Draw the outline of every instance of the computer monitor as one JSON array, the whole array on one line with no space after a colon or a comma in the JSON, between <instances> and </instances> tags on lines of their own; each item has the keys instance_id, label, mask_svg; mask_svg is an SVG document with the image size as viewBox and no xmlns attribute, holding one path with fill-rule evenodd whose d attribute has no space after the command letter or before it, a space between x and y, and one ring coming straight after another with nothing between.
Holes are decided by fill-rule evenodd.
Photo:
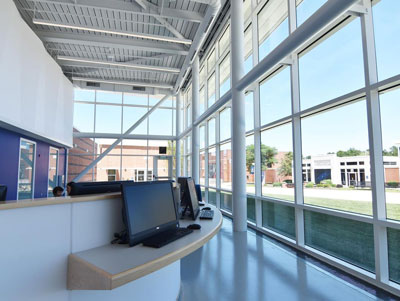
<instances>
[{"instance_id":1,"label":"computer monitor","mask_svg":"<svg viewBox=\"0 0 400 301\"><path fill-rule=\"evenodd\" d=\"M7 192L7 186L5 185L0 185L0 201L4 201L6 200Z\"/></svg>"},{"instance_id":2,"label":"computer monitor","mask_svg":"<svg viewBox=\"0 0 400 301\"><path fill-rule=\"evenodd\" d=\"M122 195L124 203L124 214L126 218L129 242L130 247L136 245L142 242L146 239L163 231L179 227L179 222L176 211L172 183L171 181L156 181L152 182L128 183L122 184Z\"/></svg>"},{"instance_id":3,"label":"computer monitor","mask_svg":"<svg viewBox=\"0 0 400 301\"><path fill-rule=\"evenodd\" d=\"M202 199L201 186L198 184L195 185L197 197L199 202L202 202Z\"/></svg>"},{"instance_id":4,"label":"computer monitor","mask_svg":"<svg viewBox=\"0 0 400 301\"><path fill-rule=\"evenodd\" d=\"M197 194L195 186L194 181L192 178L188 178L187 180L187 184L189 197L189 201L186 205L188 206L190 211L189 213L190 217L194 220L196 219L200 211L199 206L198 197L197 199Z\"/></svg>"},{"instance_id":5,"label":"computer monitor","mask_svg":"<svg viewBox=\"0 0 400 301\"><path fill-rule=\"evenodd\" d=\"M98 194L103 193L120 192L121 190L121 184L126 183L131 183L134 181L102 181L100 182L85 182L71 183L71 190L70 195L72 196L77 195Z\"/></svg>"},{"instance_id":6,"label":"computer monitor","mask_svg":"<svg viewBox=\"0 0 400 301\"><path fill-rule=\"evenodd\" d=\"M191 178L189 177L180 177L178 178L178 182L180 185L180 198L181 206L186 206L186 204L190 201L189 198L190 198L188 190L187 180Z\"/></svg>"}]
</instances>

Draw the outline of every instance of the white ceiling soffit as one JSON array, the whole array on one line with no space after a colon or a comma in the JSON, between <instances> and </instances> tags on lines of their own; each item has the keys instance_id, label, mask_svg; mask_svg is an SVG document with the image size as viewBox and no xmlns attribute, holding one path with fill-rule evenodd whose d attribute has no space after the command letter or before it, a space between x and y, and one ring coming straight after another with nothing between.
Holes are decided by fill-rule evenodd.
<instances>
[{"instance_id":1,"label":"white ceiling soffit","mask_svg":"<svg viewBox=\"0 0 400 301\"><path fill-rule=\"evenodd\" d=\"M159 0L15 0L14 1L22 17L43 42L47 50L58 63L67 77L82 81L98 82L147 87L155 87L177 91L192 60L203 41L210 24L221 7L221 0L177 0L171 1Z\"/></svg>"}]
</instances>

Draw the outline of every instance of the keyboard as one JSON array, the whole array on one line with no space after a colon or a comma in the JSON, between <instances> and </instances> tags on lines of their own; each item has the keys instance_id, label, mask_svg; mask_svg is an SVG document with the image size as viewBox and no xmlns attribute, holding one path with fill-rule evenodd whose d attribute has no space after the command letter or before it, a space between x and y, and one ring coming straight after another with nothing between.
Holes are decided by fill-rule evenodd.
<instances>
[{"instance_id":1,"label":"keyboard","mask_svg":"<svg viewBox=\"0 0 400 301\"><path fill-rule=\"evenodd\" d=\"M176 240L193 232L193 230L192 229L184 228L176 228L176 229L164 231L160 233L150 237L144 241L143 240L143 245L146 246L156 248L160 248L167 244L172 242Z\"/></svg>"},{"instance_id":2,"label":"keyboard","mask_svg":"<svg viewBox=\"0 0 400 301\"><path fill-rule=\"evenodd\" d=\"M200 213L199 218L202 219L213 219L214 213L214 211L212 210L202 210Z\"/></svg>"}]
</instances>

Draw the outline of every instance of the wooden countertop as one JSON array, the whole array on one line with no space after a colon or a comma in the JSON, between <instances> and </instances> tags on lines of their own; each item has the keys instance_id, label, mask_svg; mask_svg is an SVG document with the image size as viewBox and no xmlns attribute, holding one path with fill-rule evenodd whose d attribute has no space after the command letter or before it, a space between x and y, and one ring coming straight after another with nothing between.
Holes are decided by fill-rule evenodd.
<instances>
[{"instance_id":1,"label":"wooden countertop","mask_svg":"<svg viewBox=\"0 0 400 301\"><path fill-rule=\"evenodd\" d=\"M214 210L214 216L213 220L180 220L181 227L185 227L190 224L197 223L203 227L199 230L194 230L194 232L158 249L138 245L130 248L126 245L113 245L109 244L104 246L68 255L68 289L73 290L110 290L116 288L160 269L176 261L200 248L218 233L222 225L222 215L220 211L213 206L206 204Z\"/></svg>"},{"instance_id":2,"label":"wooden countertop","mask_svg":"<svg viewBox=\"0 0 400 301\"><path fill-rule=\"evenodd\" d=\"M93 201L102 200L106 199L121 198L121 193L117 192L119 193L115 193L95 194L78 196L56 197L35 199L31 199L8 201L0 202L0 210L5 210L21 208L42 206L62 204L71 203L75 203Z\"/></svg>"}]
</instances>

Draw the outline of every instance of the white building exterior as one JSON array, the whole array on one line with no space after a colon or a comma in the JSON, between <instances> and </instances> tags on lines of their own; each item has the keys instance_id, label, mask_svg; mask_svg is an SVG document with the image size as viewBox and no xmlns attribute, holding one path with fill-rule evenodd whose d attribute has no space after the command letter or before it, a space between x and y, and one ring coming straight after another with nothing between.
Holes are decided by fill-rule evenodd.
<instances>
[{"instance_id":1,"label":"white building exterior","mask_svg":"<svg viewBox=\"0 0 400 301\"><path fill-rule=\"evenodd\" d=\"M370 186L371 176L370 160L368 155L364 156L338 157L336 154L324 155L312 156L311 159L307 159L303 160L303 182L312 182L318 184L324 180L331 180L333 184L347 186ZM399 182L400 174L399 175L400 158L392 156L383 156L385 171L385 182Z\"/></svg>"}]
</instances>

